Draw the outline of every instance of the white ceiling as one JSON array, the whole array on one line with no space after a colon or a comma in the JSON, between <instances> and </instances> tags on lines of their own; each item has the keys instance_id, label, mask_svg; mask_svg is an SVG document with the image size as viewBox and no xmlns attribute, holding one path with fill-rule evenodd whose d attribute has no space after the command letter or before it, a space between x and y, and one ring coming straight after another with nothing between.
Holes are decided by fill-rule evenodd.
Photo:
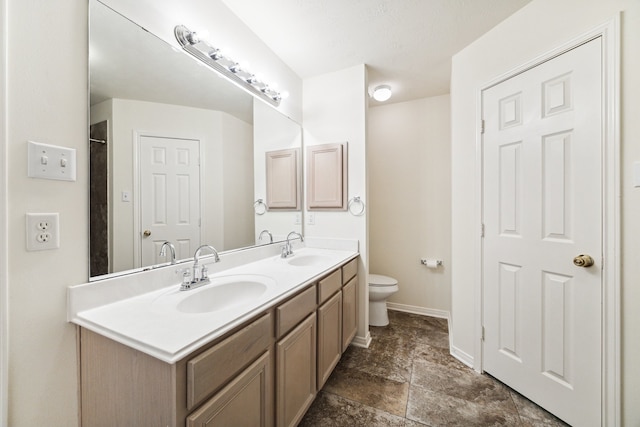
<instances>
[{"instance_id":1,"label":"white ceiling","mask_svg":"<svg viewBox=\"0 0 640 427\"><path fill-rule=\"evenodd\" d=\"M452 56L503 20L532 0L271 0L267 1L245 0L221 0L268 46L303 79L361 64L368 64L370 88L382 83L391 85L394 94L390 102L404 101L449 93L449 87Z\"/></svg>"}]
</instances>

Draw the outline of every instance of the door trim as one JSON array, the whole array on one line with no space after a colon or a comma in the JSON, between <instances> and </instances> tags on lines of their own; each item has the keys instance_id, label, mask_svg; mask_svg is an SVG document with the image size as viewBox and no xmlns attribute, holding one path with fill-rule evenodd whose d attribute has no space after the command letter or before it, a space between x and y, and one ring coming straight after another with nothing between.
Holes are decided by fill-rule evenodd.
<instances>
[{"instance_id":1,"label":"door trim","mask_svg":"<svg viewBox=\"0 0 640 427\"><path fill-rule=\"evenodd\" d=\"M203 137L177 134L169 132L157 132L133 130L133 185L134 193L133 216L133 233L135 238L133 242L134 268L140 268L142 263L141 226L141 197L138 196L141 190L140 163L141 155L141 139L144 137L192 140L198 140L199 170L199 177L200 183L199 188L200 208L199 206L200 226L200 241L202 241L205 234L203 216L204 203L203 200L203 185L205 174L205 163L203 160Z\"/></svg>"},{"instance_id":2,"label":"door trim","mask_svg":"<svg viewBox=\"0 0 640 427\"><path fill-rule=\"evenodd\" d=\"M475 201L475 215L477 226L474 248L476 255L474 262L474 275L475 279L474 294L474 333L475 339L473 368L479 372L483 371L482 337L483 317L483 279L482 202L483 198L482 183L483 169L481 121L482 115L482 95L483 91L567 52L596 38L602 38L603 103L602 108L603 149L602 156L603 174L602 178L603 194L603 277L602 304L603 308L602 321L602 425L617 426L621 424L621 373L620 358L621 354L620 299L620 132L620 15L615 17L601 25L513 69L480 87L476 94L476 134L475 173L476 182L475 193L479 195Z\"/></svg>"},{"instance_id":3,"label":"door trim","mask_svg":"<svg viewBox=\"0 0 640 427\"><path fill-rule=\"evenodd\" d=\"M7 137L8 133L7 124L7 98L6 94L7 84L7 19L7 4L6 0L0 0L0 19L2 31L0 35L0 67L2 78L0 82L0 243L0 301L0 425L7 425L8 420L9 342L9 296L8 273L8 238L7 208L8 204L7 177Z\"/></svg>"}]
</instances>

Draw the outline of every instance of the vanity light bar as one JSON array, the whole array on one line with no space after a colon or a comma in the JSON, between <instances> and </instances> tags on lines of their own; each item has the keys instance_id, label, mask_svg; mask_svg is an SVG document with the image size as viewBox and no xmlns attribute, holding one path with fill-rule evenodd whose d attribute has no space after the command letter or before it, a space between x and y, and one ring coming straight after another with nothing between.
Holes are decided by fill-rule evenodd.
<instances>
[{"instance_id":1,"label":"vanity light bar","mask_svg":"<svg viewBox=\"0 0 640 427\"><path fill-rule=\"evenodd\" d=\"M275 106L279 105L282 98L281 94L272 88L266 83L256 78L256 76L231 59L223 55L220 50L212 46L205 41L199 39L196 33L191 31L183 25L179 25L175 27L174 32L176 38L184 50L249 92L257 96Z\"/></svg>"}]
</instances>

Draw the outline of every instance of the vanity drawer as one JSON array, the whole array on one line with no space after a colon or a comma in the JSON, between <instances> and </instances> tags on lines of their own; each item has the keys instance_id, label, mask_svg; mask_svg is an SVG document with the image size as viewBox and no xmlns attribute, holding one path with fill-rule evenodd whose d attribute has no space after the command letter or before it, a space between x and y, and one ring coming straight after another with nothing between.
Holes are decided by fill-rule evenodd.
<instances>
[{"instance_id":1,"label":"vanity drawer","mask_svg":"<svg viewBox=\"0 0 640 427\"><path fill-rule=\"evenodd\" d=\"M321 304L325 301L342 287L342 278L341 269L338 269L320 281L318 285L318 304Z\"/></svg>"},{"instance_id":2,"label":"vanity drawer","mask_svg":"<svg viewBox=\"0 0 640 427\"><path fill-rule=\"evenodd\" d=\"M316 291L315 286L311 286L294 297L276 308L276 338L280 338L316 309Z\"/></svg>"},{"instance_id":3,"label":"vanity drawer","mask_svg":"<svg viewBox=\"0 0 640 427\"><path fill-rule=\"evenodd\" d=\"M357 274L358 268L358 261L356 257L355 259L354 259L350 261L342 267L342 280L343 284L345 284Z\"/></svg>"},{"instance_id":4,"label":"vanity drawer","mask_svg":"<svg viewBox=\"0 0 640 427\"><path fill-rule=\"evenodd\" d=\"M272 343L273 324L271 311L249 325L187 362L187 408L190 410L234 376L255 359Z\"/></svg>"}]
</instances>

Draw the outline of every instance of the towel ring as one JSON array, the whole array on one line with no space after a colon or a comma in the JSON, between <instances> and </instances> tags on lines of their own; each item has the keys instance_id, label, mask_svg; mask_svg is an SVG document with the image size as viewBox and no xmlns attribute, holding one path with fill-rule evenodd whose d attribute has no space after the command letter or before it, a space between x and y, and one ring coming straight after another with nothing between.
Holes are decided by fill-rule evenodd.
<instances>
[{"instance_id":1,"label":"towel ring","mask_svg":"<svg viewBox=\"0 0 640 427\"><path fill-rule=\"evenodd\" d=\"M257 199L254 203L254 210L257 215L262 215L266 213L267 207L263 200L264 199Z\"/></svg>"},{"instance_id":2,"label":"towel ring","mask_svg":"<svg viewBox=\"0 0 640 427\"><path fill-rule=\"evenodd\" d=\"M349 200L348 205L348 210L351 214L355 216L362 216L365 210L365 205L364 203L359 196L355 196ZM360 209L355 211L354 206L359 204L360 205Z\"/></svg>"}]
</instances>

